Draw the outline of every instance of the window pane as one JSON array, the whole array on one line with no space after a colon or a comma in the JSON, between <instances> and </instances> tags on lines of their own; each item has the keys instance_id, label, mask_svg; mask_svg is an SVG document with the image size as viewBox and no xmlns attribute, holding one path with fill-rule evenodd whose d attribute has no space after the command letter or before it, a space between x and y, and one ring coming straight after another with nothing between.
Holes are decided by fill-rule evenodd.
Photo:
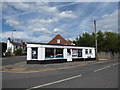
<instances>
[{"instance_id":1,"label":"window pane","mask_svg":"<svg viewBox=\"0 0 120 90\"><path fill-rule=\"evenodd\" d=\"M78 49L78 57L82 57L82 49Z\"/></svg>"},{"instance_id":2,"label":"window pane","mask_svg":"<svg viewBox=\"0 0 120 90\"><path fill-rule=\"evenodd\" d=\"M92 49L90 49L89 51L90 55L92 53Z\"/></svg>"},{"instance_id":3,"label":"window pane","mask_svg":"<svg viewBox=\"0 0 120 90\"><path fill-rule=\"evenodd\" d=\"M57 43L60 43L60 39L57 39Z\"/></svg>"},{"instance_id":4,"label":"window pane","mask_svg":"<svg viewBox=\"0 0 120 90\"><path fill-rule=\"evenodd\" d=\"M85 54L88 54L88 49L85 49Z\"/></svg>"},{"instance_id":5,"label":"window pane","mask_svg":"<svg viewBox=\"0 0 120 90\"><path fill-rule=\"evenodd\" d=\"M38 48L32 48L32 59L37 59L38 57Z\"/></svg>"},{"instance_id":6,"label":"window pane","mask_svg":"<svg viewBox=\"0 0 120 90\"><path fill-rule=\"evenodd\" d=\"M46 48L45 51L45 57L54 57L54 49L52 48Z\"/></svg>"},{"instance_id":7,"label":"window pane","mask_svg":"<svg viewBox=\"0 0 120 90\"><path fill-rule=\"evenodd\" d=\"M72 49L72 57L78 57L78 50L76 49Z\"/></svg>"},{"instance_id":8,"label":"window pane","mask_svg":"<svg viewBox=\"0 0 120 90\"><path fill-rule=\"evenodd\" d=\"M60 57L63 58L63 49L57 48L56 51L56 57Z\"/></svg>"},{"instance_id":9,"label":"window pane","mask_svg":"<svg viewBox=\"0 0 120 90\"><path fill-rule=\"evenodd\" d=\"M45 57L46 59L57 58L63 58L63 49L59 48L46 48L45 51Z\"/></svg>"}]
</instances>

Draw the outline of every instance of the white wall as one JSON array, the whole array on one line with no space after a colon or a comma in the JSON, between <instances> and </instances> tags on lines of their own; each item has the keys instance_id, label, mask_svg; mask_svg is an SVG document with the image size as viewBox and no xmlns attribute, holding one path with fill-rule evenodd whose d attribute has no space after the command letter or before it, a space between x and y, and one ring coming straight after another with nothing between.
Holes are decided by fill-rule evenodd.
<instances>
[{"instance_id":1,"label":"white wall","mask_svg":"<svg viewBox=\"0 0 120 90\"><path fill-rule=\"evenodd\" d=\"M27 60L31 60L32 56L32 51L30 47L28 47L27 50Z\"/></svg>"},{"instance_id":2,"label":"white wall","mask_svg":"<svg viewBox=\"0 0 120 90\"><path fill-rule=\"evenodd\" d=\"M72 50L72 47L74 49L82 49L83 50L82 53L83 51L81 59L82 58L89 58L87 57L91 56L91 58L95 58L95 48L93 47L81 47L67 46L62 46L52 45L48 45L34 44L27 44L27 60L32 60L31 56L32 54L31 48L34 47L38 47L38 59L33 59L36 60L45 60L45 47L56 48L63 48L63 55L64 59L67 59L67 48L71 48L71 49ZM85 49L88 49L88 54L85 54ZM92 54L89 53L89 49L92 49ZM71 50L71 53L72 53L72 51ZM71 56L73 55L71 54Z\"/></svg>"},{"instance_id":3,"label":"white wall","mask_svg":"<svg viewBox=\"0 0 120 90\"><path fill-rule=\"evenodd\" d=\"M43 48L39 47L38 50L38 60L44 60L45 58L45 48Z\"/></svg>"},{"instance_id":4,"label":"white wall","mask_svg":"<svg viewBox=\"0 0 120 90\"><path fill-rule=\"evenodd\" d=\"M6 51L7 53L10 48L11 50L12 54L14 51L14 45L11 43L10 43L9 39L7 43L7 50Z\"/></svg>"},{"instance_id":5,"label":"white wall","mask_svg":"<svg viewBox=\"0 0 120 90\"><path fill-rule=\"evenodd\" d=\"M88 48L87 47L83 49L83 58L89 58L87 57L95 58L95 49L94 48ZM88 54L85 53L85 49L88 49ZM92 51L92 53L89 53L89 50L91 49Z\"/></svg>"},{"instance_id":6,"label":"white wall","mask_svg":"<svg viewBox=\"0 0 120 90\"><path fill-rule=\"evenodd\" d=\"M82 57L85 58L86 57L85 53L85 49L83 49L82 52Z\"/></svg>"},{"instance_id":7,"label":"white wall","mask_svg":"<svg viewBox=\"0 0 120 90\"><path fill-rule=\"evenodd\" d=\"M63 49L63 56L66 60L67 58L67 49L65 49L67 48Z\"/></svg>"},{"instance_id":8,"label":"white wall","mask_svg":"<svg viewBox=\"0 0 120 90\"><path fill-rule=\"evenodd\" d=\"M27 47L27 60L44 60L45 58L45 48L38 47L38 55L37 59L32 59L32 47Z\"/></svg>"}]
</instances>

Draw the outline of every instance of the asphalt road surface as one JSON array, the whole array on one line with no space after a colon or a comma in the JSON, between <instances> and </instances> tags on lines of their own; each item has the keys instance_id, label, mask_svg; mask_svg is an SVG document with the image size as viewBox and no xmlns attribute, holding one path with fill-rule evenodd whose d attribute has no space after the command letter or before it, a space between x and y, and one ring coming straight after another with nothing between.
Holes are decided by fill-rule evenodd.
<instances>
[{"instance_id":1,"label":"asphalt road surface","mask_svg":"<svg viewBox=\"0 0 120 90\"><path fill-rule=\"evenodd\" d=\"M13 64L20 63L18 62L26 61L26 56L12 56L10 57L6 57L2 58L2 66Z\"/></svg>"},{"instance_id":2,"label":"asphalt road surface","mask_svg":"<svg viewBox=\"0 0 120 90\"><path fill-rule=\"evenodd\" d=\"M60 70L46 71L40 72L34 73L36 72L26 73L11 73L3 72L3 82L2 87L5 88L26 88L26 90L32 90L40 88L118 88L118 67L119 63L118 60L112 60L102 63L90 64L82 66L75 67L73 68L69 68Z\"/></svg>"}]
</instances>

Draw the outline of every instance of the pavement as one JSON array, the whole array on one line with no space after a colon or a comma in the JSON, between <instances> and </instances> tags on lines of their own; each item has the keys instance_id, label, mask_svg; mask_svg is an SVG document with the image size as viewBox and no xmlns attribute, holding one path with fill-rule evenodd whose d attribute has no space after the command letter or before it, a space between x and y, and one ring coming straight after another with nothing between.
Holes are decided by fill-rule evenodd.
<instances>
[{"instance_id":1,"label":"pavement","mask_svg":"<svg viewBox=\"0 0 120 90\"><path fill-rule=\"evenodd\" d=\"M18 73L28 73L41 72L48 71L59 70L73 68L86 65L90 64L103 63L108 61L108 60L105 60L107 59L103 60L103 59L98 61L94 60L96 61L92 60L88 61L83 61L69 62L59 63L43 64L26 64L26 56L17 56L13 57L8 58L10 59L5 58L1 61L5 64L4 65L0 67L0 71L3 72ZM109 62L111 61L113 60L109 60L109 61Z\"/></svg>"},{"instance_id":2,"label":"pavement","mask_svg":"<svg viewBox=\"0 0 120 90\"><path fill-rule=\"evenodd\" d=\"M94 61L95 60L90 61L92 60L88 61L82 61L70 62L58 63L44 64L26 64L26 61L24 56L22 57L13 57L18 59L18 61L16 61L16 64L14 59L10 60L13 62L14 60L14 62L12 65L10 61L9 65L4 65L2 66L0 71L3 72L18 73L28 73L41 72L48 71L59 70L73 68L86 65L88 64L92 64L101 63L107 62L107 60L102 61L104 60ZM4 60L2 61L6 61L8 60ZM111 61L110 59L109 61Z\"/></svg>"},{"instance_id":3,"label":"pavement","mask_svg":"<svg viewBox=\"0 0 120 90\"><path fill-rule=\"evenodd\" d=\"M6 65L1 68L3 68L1 71L3 75L3 88L27 88L23 90L29 90L37 88L118 88L118 70L119 60L100 60L98 61L86 61L68 62L63 63L45 64L26 64L26 62L25 61L19 62L13 65Z\"/></svg>"}]
</instances>

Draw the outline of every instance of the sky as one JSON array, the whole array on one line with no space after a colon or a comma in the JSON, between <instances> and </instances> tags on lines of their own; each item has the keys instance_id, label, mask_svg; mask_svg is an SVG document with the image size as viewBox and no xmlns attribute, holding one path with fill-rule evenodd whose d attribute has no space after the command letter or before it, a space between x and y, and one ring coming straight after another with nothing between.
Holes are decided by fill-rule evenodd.
<instances>
[{"instance_id":1,"label":"sky","mask_svg":"<svg viewBox=\"0 0 120 90\"><path fill-rule=\"evenodd\" d=\"M118 3L116 2L2 2L1 7L2 14L0 15L0 19L2 22L2 24L0 24L0 27L2 27L2 33L0 33L0 37L2 37L2 41L7 41L8 36L9 37L12 37L12 30L16 30L17 31L13 32L13 38L16 40L21 40L29 42L33 42L46 43L48 42L54 37L58 34L59 34L65 38L66 39L73 40L80 35L81 35L86 32L92 34L94 31L93 21L96 20L97 26L97 31L102 30L100 31L106 32L104 31L116 32L117 34L118 30Z\"/></svg>"}]
</instances>

